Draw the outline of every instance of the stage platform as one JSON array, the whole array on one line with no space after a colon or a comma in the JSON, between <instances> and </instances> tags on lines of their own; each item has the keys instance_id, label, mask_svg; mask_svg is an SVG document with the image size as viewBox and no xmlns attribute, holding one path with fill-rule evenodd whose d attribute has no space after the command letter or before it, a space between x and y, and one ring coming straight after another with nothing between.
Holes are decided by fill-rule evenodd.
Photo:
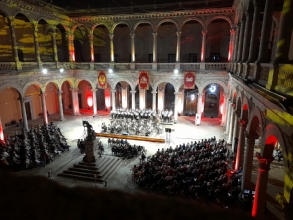
<instances>
[{"instance_id":1,"label":"stage platform","mask_svg":"<svg viewBox=\"0 0 293 220\"><path fill-rule=\"evenodd\" d=\"M123 139L131 140L146 141L152 142L165 143L165 139L159 138L154 138L142 136L125 135L114 134L104 133L95 133L95 136L98 137L114 138Z\"/></svg>"}]
</instances>

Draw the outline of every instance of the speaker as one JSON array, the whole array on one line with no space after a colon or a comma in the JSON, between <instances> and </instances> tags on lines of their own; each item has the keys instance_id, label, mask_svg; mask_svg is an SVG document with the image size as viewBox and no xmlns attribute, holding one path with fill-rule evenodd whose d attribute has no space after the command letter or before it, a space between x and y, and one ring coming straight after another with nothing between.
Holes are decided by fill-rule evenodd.
<instances>
[{"instance_id":1,"label":"speaker","mask_svg":"<svg viewBox=\"0 0 293 220\"><path fill-rule=\"evenodd\" d=\"M165 132L168 132L168 128L165 128Z\"/></svg>"},{"instance_id":2,"label":"speaker","mask_svg":"<svg viewBox=\"0 0 293 220\"><path fill-rule=\"evenodd\" d=\"M168 132L171 133L171 128L168 128Z\"/></svg>"}]
</instances>

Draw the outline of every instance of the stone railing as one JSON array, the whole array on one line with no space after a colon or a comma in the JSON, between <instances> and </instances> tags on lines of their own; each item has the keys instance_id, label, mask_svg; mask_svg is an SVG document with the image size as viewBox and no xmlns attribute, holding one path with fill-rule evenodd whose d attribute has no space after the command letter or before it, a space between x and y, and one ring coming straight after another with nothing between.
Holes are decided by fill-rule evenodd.
<instances>
[{"instance_id":1,"label":"stone railing","mask_svg":"<svg viewBox=\"0 0 293 220\"><path fill-rule=\"evenodd\" d=\"M195 70L195 71L200 69L200 63L181 63L180 66L180 70L185 71L191 71Z\"/></svg>"},{"instance_id":2,"label":"stone railing","mask_svg":"<svg viewBox=\"0 0 293 220\"><path fill-rule=\"evenodd\" d=\"M175 68L175 64L173 63L158 63L158 67L157 68L158 70L173 71Z\"/></svg>"},{"instance_id":3,"label":"stone railing","mask_svg":"<svg viewBox=\"0 0 293 220\"><path fill-rule=\"evenodd\" d=\"M4 72L2 73L14 71L16 70L16 66L15 62L1 62L0 65L0 71L1 73Z\"/></svg>"},{"instance_id":4,"label":"stone railing","mask_svg":"<svg viewBox=\"0 0 293 220\"><path fill-rule=\"evenodd\" d=\"M259 84L263 86L266 86L268 81L268 78L270 70L271 68L272 70L273 66L272 64L267 64L263 63L261 64L260 64L259 77L258 82L257 80L258 84Z\"/></svg>"},{"instance_id":5,"label":"stone railing","mask_svg":"<svg viewBox=\"0 0 293 220\"><path fill-rule=\"evenodd\" d=\"M21 62L22 70L29 71L35 70L39 70L39 67L37 62Z\"/></svg>"},{"instance_id":6,"label":"stone railing","mask_svg":"<svg viewBox=\"0 0 293 220\"><path fill-rule=\"evenodd\" d=\"M140 70L152 70L152 64L150 63L136 63L135 65L135 69Z\"/></svg>"},{"instance_id":7,"label":"stone railing","mask_svg":"<svg viewBox=\"0 0 293 220\"><path fill-rule=\"evenodd\" d=\"M204 69L206 70L228 70L230 65L229 63L201 63L204 64ZM202 66L202 64L200 69L203 69Z\"/></svg>"}]
</instances>

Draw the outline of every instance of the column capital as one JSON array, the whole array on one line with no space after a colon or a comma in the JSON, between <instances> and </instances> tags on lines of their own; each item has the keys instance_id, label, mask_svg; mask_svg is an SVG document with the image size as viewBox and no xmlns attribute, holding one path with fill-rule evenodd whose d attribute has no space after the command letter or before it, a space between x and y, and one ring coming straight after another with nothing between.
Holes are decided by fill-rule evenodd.
<instances>
[{"instance_id":1,"label":"column capital","mask_svg":"<svg viewBox=\"0 0 293 220\"><path fill-rule=\"evenodd\" d=\"M259 2L260 4L259 0L253 0L253 4L255 8L259 7L260 6Z\"/></svg>"},{"instance_id":2,"label":"column capital","mask_svg":"<svg viewBox=\"0 0 293 220\"><path fill-rule=\"evenodd\" d=\"M155 38L157 36L157 32L153 32L152 34Z\"/></svg>"},{"instance_id":3,"label":"column capital","mask_svg":"<svg viewBox=\"0 0 293 220\"><path fill-rule=\"evenodd\" d=\"M46 93L41 93L38 95L42 98L44 98L46 95Z\"/></svg>"},{"instance_id":4,"label":"column capital","mask_svg":"<svg viewBox=\"0 0 293 220\"><path fill-rule=\"evenodd\" d=\"M259 163L259 169L265 171L269 171L270 169L270 164L274 159L273 157L269 158L267 158L261 157L260 153L256 152L256 158L258 159Z\"/></svg>"},{"instance_id":5,"label":"column capital","mask_svg":"<svg viewBox=\"0 0 293 220\"><path fill-rule=\"evenodd\" d=\"M66 35L69 41L73 41L74 39L74 35L72 33L66 32Z\"/></svg>"},{"instance_id":6,"label":"column capital","mask_svg":"<svg viewBox=\"0 0 293 220\"><path fill-rule=\"evenodd\" d=\"M223 97L225 98L229 97L229 94L227 93L223 93Z\"/></svg>"},{"instance_id":7,"label":"column capital","mask_svg":"<svg viewBox=\"0 0 293 220\"><path fill-rule=\"evenodd\" d=\"M63 91L62 90L58 90L57 93L58 95L62 95Z\"/></svg>"},{"instance_id":8,"label":"column capital","mask_svg":"<svg viewBox=\"0 0 293 220\"><path fill-rule=\"evenodd\" d=\"M202 33L203 37L204 36L206 35L208 31L207 30L203 30Z\"/></svg>"},{"instance_id":9,"label":"column capital","mask_svg":"<svg viewBox=\"0 0 293 220\"><path fill-rule=\"evenodd\" d=\"M136 92L136 90L131 90L130 93L135 94Z\"/></svg>"},{"instance_id":10,"label":"column capital","mask_svg":"<svg viewBox=\"0 0 293 220\"><path fill-rule=\"evenodd\" d=\"M202 93L198 93L198 97L202 97L204 95Z\"/></svg>"},{"instance_id":11,"label":"column capital","mask_svg":"<svg viewBox=\"0 0 293 220\"><path fill-rule=\"evenodd\" d=\"M71 88L70 90L73 92L78 92L79 89L77 88Z\"/></svg>"},{"instance_id":12,"label":"column capital","mask_svg":"<svg viewBox=\"0 0 293 220\"><path fill-rule=\"evenodd\" d=\"M244 129L245 129L247 125L247 121L242 119L239 119L240 127Z\"/></svg>"},{"instance_id":13,"label":"column capital","mask_svg":"<svg viewBox=\"0 0 293 220\"><path fill-rule=\"evenodd\" d=\"M136 34L134 33L130 33L131 38L134 38Z\"/></svg>"},{"instance_id":14,"label":"column capital","mask_svg":"<svg viewBox=\"0 0 293 220\"><path fill-rule=\"evenodd\" d=\"M236 29L237 28L231 28L230 30L230 34L233 35L235 35Z\"/></svg>"},{"instance_id":15,"label":"column capital","mask_svg":"<svg viewBox=\"0 0 293 220\"><path fill-rule=\"evenodd\" d=\"M88 34L89 40L93 40L94 39L94 35L93 34L89 34L89 36Z\"/></svg>"},{"instance_id":16,"label":"column capital","mask_svg":"<svg viewBox=\"0 0 293 220\"><path fill-rule=\"evenodd\" d=\"M236 23L236 31L239 31L241 27L242 23L238 23L237 25Z\"/></svg>"},{"instance_id":17,"label":"column capital","mask_svg":"<svg viewBox=\"0 0 293 220\"><path fill-rule=\"evenodd\" d=\"M174 92L174 95L177 96L178 96L179 92Z\"/></svg>"},{"instance_id":18,"label":"column capital","mask_svg":"<svg viewBox=\"0 0 293 220\"><path fill-rule=\"evenodd\" d=\"M114 37L114 34L108 34L108 36L109 36L112 41Z\"/></svg>"},{"instance_id":19,"label":"column capital","mask_svg":"<svg viewBox=\"0 0 293 220\"><path fill-rule=\"evenodd\" d=\"M177 31L176 34L178 37L180 36L182 32L181 31Z\"/></svg>"},{"instance_id":20,"label":"column capital","mask_svg":"<svg viewBox=\"0 0 293 220\"><path fill-rule=\"evenodd\" d=\"M23 103L26 101L26 97L19 97L18 100Z\"/></svg>"},{"instance_id":21,"label":"column capital","mask_svg":"<svg viewBox=\"0 0 293 220\"><path fill-rule=\"evenodd\" d=\"M96 92L98 90L96 89L91 89L92 92Z\"/></svg>"},{"instance_id":22,"label":"column capital","mask_svg":"<svg viewBox=\"0 0 293 220\"><path fill-rule=\"evenodd\" d=\"M155 91L150 92L154 95L156 95L158 93Z\"/></svg>"},{"instance_id":23,"label":"column capital","mask_svg":"<svg viewBox=\"0 0 293 220\"><path fill-rule=\"evenodd\" d=\"M112 94L114 92L115 94L116 90L115 89L111 89Z\"/></svg>"}]
</instances>

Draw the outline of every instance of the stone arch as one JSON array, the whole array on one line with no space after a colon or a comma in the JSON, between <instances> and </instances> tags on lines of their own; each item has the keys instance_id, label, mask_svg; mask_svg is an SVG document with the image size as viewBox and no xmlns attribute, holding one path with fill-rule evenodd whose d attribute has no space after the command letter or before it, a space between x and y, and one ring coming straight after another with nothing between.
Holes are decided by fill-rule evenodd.
<instances>
[{"instance_id":1,"label":"stone arch","mask_svg":"<svg viewBox=\"0 0 293 220\"><path fill-rule=\"evenodd\" d=\"M193 21L194 20L201 24L204 31L206 28L206 26L202 20L196 17L191 17L193 18L188 18L182 22L182 23L179 28L181 29L179 30L181 30L185 23L190 22L188 21Z\"/></svg>"},{"instance_id":2,"label":"stone arch","mask_svg":"<svg viewBox=\"0 0 293 220\"><path fill-rule=\"evenodd\" d=\"M49 26L49 24L48 20L50 19L43 17L45 16L41 16L37 18L36 21L38 23L42 20L44 20Z\"/></svg>"},{"instance_id":3,"label":"stone arch","mask_svg":"<svg viewBox=\"0 0 293 220\"><path fill-rule=\"evenodd\" d=\"M18 14L21 14L25 16L33 26L33 19L29 17L26 13L20 10L19 10L13 13L13 15L14 19Z\"/></svg>"},{"instance_id":4,"label":"stone arch","mask_svg":"<svg viewBox=\"0 0 293 220\"><path fill-rule=\"evenodd\" d=\"M120 24L124 24L128 26L129 30L132 31L131 26L129 25L130 24L124 21L120 21L116 23L111 27L111 29L110 33L114 33L114 29Z\"/></svg>"},{"instance_id":5,"label":"stone arch","mask_svg":"<svg viewBox=\"0 0 293 220\"><path fill-rule=\"evenodd\" d=\"M40 88L41 91L44 92L43 88L44 88L42 83L41 83L38 81L31 81L27 83L26 83L23 88L22 90L22 94L25 94L25 92L29 86L34 85Z\"/></svg>"},{"instance_id":6,"label":"stone arch","mask_svg":"<svg viewBox=\"0 0 293 220\"><path fill-rule=\"evenodd\" d=\"M10 17L11 19L11 15L8 14L4 7L5 6L1 4L1 9L0 10L4 15L8 20L9 18L9 22L11 20Z\"/></svg>"},{"instance_id":7,"label":"stone arch","mask_svg":"<svg viewBox=\"0 0 293 220\"><path fill-rule=\"evenodd\" d=\"M77 24L73 26L72 26L71 30L73 34L74 33L75 29L80 26L84 26L85 28L90 35L91 31L86 25L82 24Z\"/></svg>"},{"instance_id":8,"label":"stone arch","mask_svg":"<svg viewBox=\"0 0 293 220\"><path fill-rule=\"evenodd\" d=\"M133 31L135 31L138 25L144 23L145 23L149 24L152 28L153 31L155 31L155 28L151 22L147 20L140 20L142 21L138 21L135 25L134 24Z\"/></svg>"},{"instance_id":9,"label":"stone arch","mask_svg":"<svg viewBox=\"0 0 293 220\"><path fill-rule=\"evenodd\" d=\"M74 84L73 80L70 78L67 78L63 79L59 81L60 87L61 90L62 85L64 82L68 82L71 88L73 88Z\"/></svg>"},{"instance_id":10,"label":"stone arch","mask_svg":"<svg viewBox=\"0 0 293 220\"><path fill-rule=\"evenodd\" d=\"M175 91L178 92L181 90L179 89L184 89L184 81L183 83L179 83L180 86L175 87ZM195 80L195 85L198 90L199 90L200 83L199 82Z\"/></svg>"},{"instance_id":11,"label":"stone arch","mask_svg":"<svg viewBox=\"0 0 293 220\"><path fill-rule=\"evenodd\" d=\"M236 103L236 99L238 92L237 86L236 88L235 85L232 84L231 87L231 92L230 97L233 104L235 104Z\"/></svg>"},{"instance_id":12,"label":"stone arch","mask_svg":"<svg viewBox=\"0 0 293 220\"><path fill-rule=\"evenodd\" d=\"M171 22L172 23L176 26L178 32L180 30L178 24L172 19L164 19L158 23L155 28L156 32L158 30L159 26L163 23L167 22Z\"/></svg>"},{"instance_id":13,"label":"stone arch","mask_svg":"<svg viewBox=\"0 0 293 220\"><path fill-rule=\"evenodd\" d=\"M75 83L75 85L76 89L81 81L86 81L91 85L92 89L95 89L96 88L96 84L89 79L85 77L84 78L80 78L76 79L74 83Z\"/></svg>"},{"instance_id":14,"label":"stone arch","mask_svg":"<svg viewBox=\"0 0 293 220\"><path fill-rule=\"evenodd\" d=\"M0 86L0 92L5 89L8 88L12 88L18 91L19 94L20 92L20 95L23 95L22 89L19 85L10 83L6 83Z\"/></svg>"},{"instance_id":15,"label":"stone arch","mask_svg":"<svg viewBox=\"0 0 293 220\"><path fill-rule=\"evenodd\" d=\"M233 22L232 21L229 17L221 15L217 15L219 16L215 16L209 19L206 23L206 27L208 27L209 24L213 21L218 19L222 19L227 21L230 25L231 28L233 26Z\"/></svg>"},{"instance_id":16,"label":"stone arch","mask_svg":"<svg viewBox=\"0 0 293 220\"><path fill-rule=\"evenodd\" d=\"M135 86L133 85L133 81L132 83L129 79L123 78L117 78L119 79L115 79L112 83L114 85L114 89L115 87L119 82L124 81L128 83L131 89L131 90L135 90Z\"/></svg>"},{"instance_id":17,"label":"stone arch","mask_svg":"<svg viewBox=\"0 0 293 220\"><path fill-rule=\"evenodd\" d=\"M91 32L93 32L96 27L101 26L105 26L109 33L110 33L111 29L112 28L110 28L106 25L102 23L98 24L94 24L91 28Z\"/></svg>"},{"instance_id":18,"label":"stone arch","mask_svg":"<svg viewBox=\"0 0 293 220\"><path fill-rule=\"evenodd\" d=\"M248 122L247 128L246 130L248 134L253 135L257 135L261 137L262 135L262 134L264 123L261 111L260 110L257 106L254 106L250 111ZM256 117L258 120L259 125L257 125L256 126L254 118ZM260 127L255 127L258 126Z\"/></svg>"},{"instance_id":19,"label":"stone arch","mask_svg":"<svg viewBox=\"0 0 293 220\"><path fill-rule=\"evenodd\" d=\"M156 82L152 85L153 90L155 91L161 83L170 83L174 88L175 90L176 86L175 87L176 83L172 81L168 80L164 78L162 79L161 79Z\"/></svg>"},{"instance_id":20,"label":"stone arch","mask_svg":"<svg viewBox=\"0 0 293 220\"><path fill-rule=\"evenodd\" d=\"M60 86L56 81L52 80L53 81L48 80L43 86L44 90L46 88L48 84L53 83L59 91L61 88Z\"/></svg>"},{"instance_id":21,"label":"stone arch","mask_svg":"<svg viewBox=\"0 0 293 220\"><path fill-rule=\"evenodd\" d=\"M202 93L205 87L210 84L213 83L219 84L223 89L225 94L226 93L228 92L228 88L227 83L226 85L223 81L219 80L209 80L205 81L199 85L198 84L199 93Z\"/></svg>"}]
</instances>

